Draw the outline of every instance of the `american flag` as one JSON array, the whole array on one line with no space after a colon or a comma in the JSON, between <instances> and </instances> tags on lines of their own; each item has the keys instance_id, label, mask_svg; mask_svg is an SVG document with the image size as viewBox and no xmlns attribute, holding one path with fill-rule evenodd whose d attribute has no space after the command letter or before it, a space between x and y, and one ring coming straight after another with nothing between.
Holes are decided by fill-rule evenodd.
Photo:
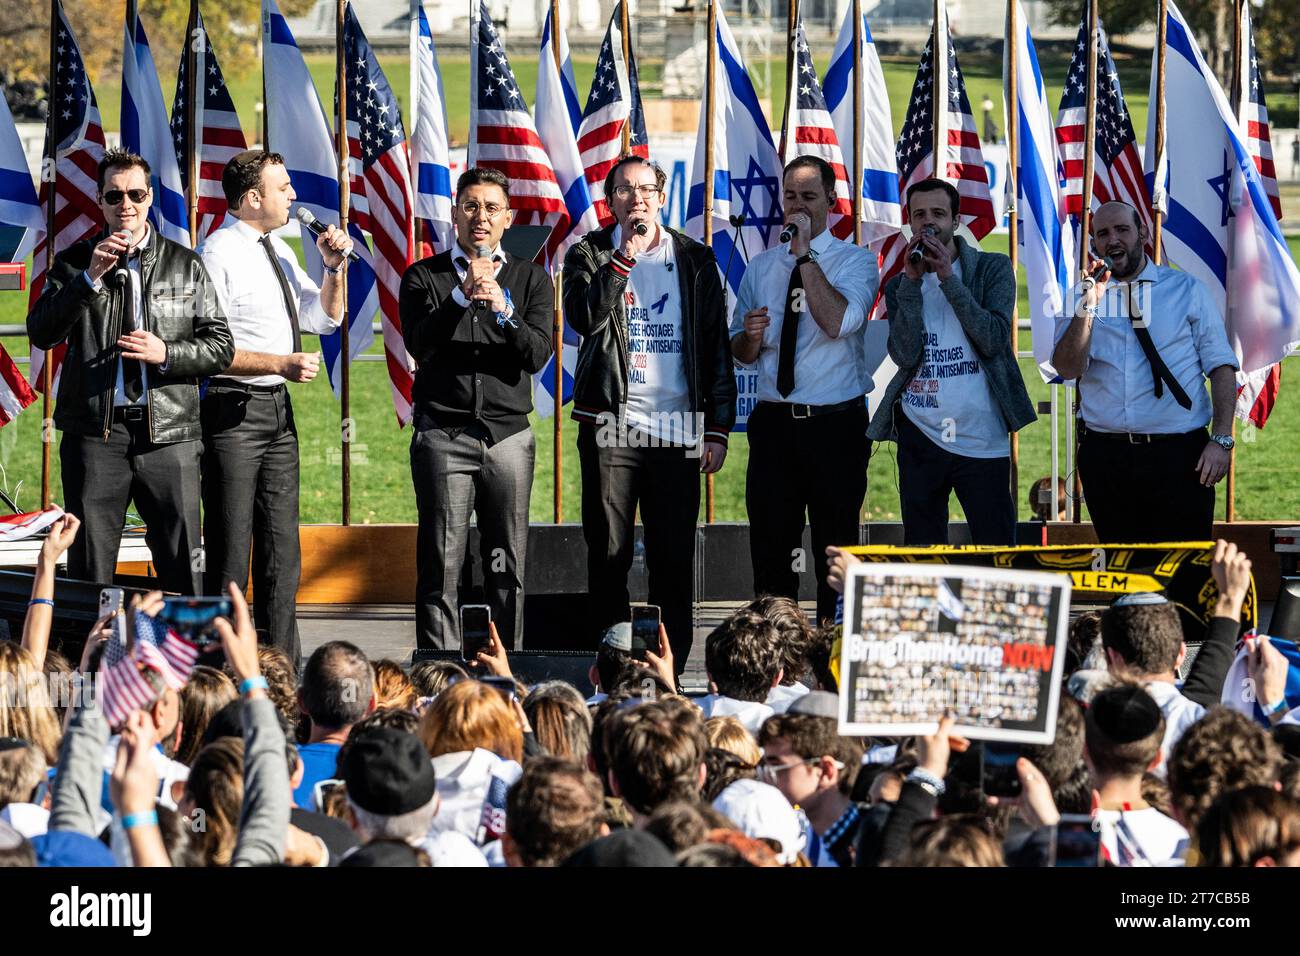
<instances>
[{"instance_id":1,"label":"american flag","mask_svg":"<svg viewBox=\"0 0 1300 956\"><path fill-rule=\"evenodd\" d=\"M226 215L227 205L221 185L222 173L229 159L248 148L241 124L201 17L196 8L196 19L180 58L175 100L171 116L171 128L182 183L189 196L192 146L186 135L190 106L194 107L192 127L198 150L197 238L198 242L220 227ZM191 95L187 53L192 43L198 45L194 59L196 77L201 78L201 91L196 103Z\"/></svg>"},{"instance_id":2,"label":"american flag","mask_svg":"<svg viewBox=\"0 0 1300 956\"><path fill-rule=\"evenodd\" d=\"M547 153L544 148L485 4L480 3L476 10L476 23L471 31L471 66L469 166L495 168L510 179L510 204L515 213L515 225L551 225L551 233L539 256L539 264L549 264L569 230L569 215Z\"/></svg>"},{"instance_id":3,"label":"american flag","mask_svg":"<svg viewBox=\"0 0 1300 956\"><path fill-rule=\"evenodd\" d=\"M590 193L602 228L615 222L604 197L604 180L609 170L623 154L622 133L630 118L629 147L631 153L648 158L649 148L636 71L635 58L629 47L629 62L624 62L621 22L621 4L615 6L599 52L589 96L578 130L578 145Z\"/></svg>"},{"instance_id":4,"label":"american flag","mask_svg":"<svg viewBox=\"0 0 1300 956\"><path fill-rule=\"evenodd\" d=\"M100 678L100 706L110 727L121 726L133 711L151 706L165 689L180 690L188 680L198 655L198 648L161 622L138 610L127 610L115 620L114 627L105 649ZM134 640L128 648L124 626L125 614L133 614Z\"/></svg>"},{"instance_id":5,"label":"american flag","mask_svg":"<svg viewBox=\"0 0 1300 956\"><path fill-rule=\"evenodd\" d=\"M995 215L978 135L948 27L946 9L941 5L935 32L941 39L940 54L936 63L934 35L927 43L921 59L896 149L902 205L901 214L903 226L909 222L905 196L910 185L935 175L934 149L935 119L932 100L942 102L945 107L939 117L947 146L945 151L943 177L957 188L960 194L959 218L976 240L983 239L995 226ZM872 318L883 318L885 314L883 290L887 281L902 271L907 237L901 231L882 242L880 257L881 282Z\"/></svg>"},{"instance_id":6,"label":"american flag","mask_svg":"<svg viewBox=\"0 0 1300 956\"><path fill-rule=\"evenodd\" d=\"M1153 233L1150 198L1131 120L1120 85L1119 75L1109 49L1104 28L1099 24L1097 34L1095 147L1092 210L1109 201L1123 201L1137 209L1149 236ZM1080 27L1063 91L1056 124L1056 134L1066 178L1065 198L1066 212L1073 217L1081 216L1085 151L1088 33L1086 20ZM1153 251L1148 243L1148 255Z\"/></svg>"},{"instance_id":7,"label":"american flag","mask_svg":"<svg viewBox=\"0 0 1300 956\"><path fill-rule=\"evenodd\" d=\"M849 178L841 148L815 68L807 41L801 17L795 31L795 60L787 102L795 107L787 112L787 126L782 135L782 161L785 165L800 155L813 155L831 164L836 176L836 195L827 221L831 234L840 239L849 239L853 233L853 211Z\"/></svg>"},{"instance_id":8,"label":"american flag","mask_svg":"<svg viewBox=\"0 0 1300 956\"><path fill-rule=\"evenodd\" d=\"M1249 4L1243 4L1241 38L1242 54L1239 58L1241 96L1239 114L1245 145L1259 172L1262 185L1277 219L1282 220L1282 210L1271 144L1271 136L1264 88L1250 21ZM1276 363L1266 368L1247 375L1240 388L1237 403L1238 417L1248 418L1256 427L1263 428L1276 402L1280 386L1281 363Z\"/></svg>"},{"instance_id":9,"label":"american flag","mask_svg":"<svg viewBox=\"0 0 1300 956\"><path fill-rule=\"evenodd\" d=\"M59 28L55 48L55 65L49 91L50 114L47 122L45 155L49 157L51 138L55 146L54 237L43 236L35 248L29 307L34 306L45 285L46 244L51 241L56 255L79 242L98 235L105 227L97 201L96 169L105 152L105 140L97 102L72 30L62 6L57 3ZM31 348L30 380L38 391L43 389L45 350ZM49 352L55 387L66 346L62 343ZM43 221L48 222L49 183L43 177L40 189Z\"/></svg>"},{"instance_id":10,"label":"american flag","mask_svg":"<svg viewBox=\"0 0 1300 956\"><path fill-rule=\"evenodd\" d=\"M346 108L350 161L350 220L371 235L375 252L373 263L379 294L382 332L393 400L402 427L411 420L411 392L415 365L404 346L398 307L401 278L407 267L414 261L413 204L409 164L400 107L349 3L346 7L343 38L347 87Z\"/></svg>"}]
</instances>

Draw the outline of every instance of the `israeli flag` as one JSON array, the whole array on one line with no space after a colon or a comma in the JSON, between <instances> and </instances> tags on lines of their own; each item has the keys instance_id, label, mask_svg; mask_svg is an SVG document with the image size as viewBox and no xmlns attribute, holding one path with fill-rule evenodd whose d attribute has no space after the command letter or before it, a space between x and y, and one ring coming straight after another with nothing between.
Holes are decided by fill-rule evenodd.
<instances>
[{"instance_id":1,"label":"israeli flag","mask_svg":"<svg viewBox=\"0 0 1300 956\"><path fill-rule=\"evenodd\" d=\"M1283 359L1300 339L1300 273L1292 259L1235 113L1202 55L1193 34L1173 0L1168 3L1165 93L1166 126L1163 155L1147 150L1145 169L1154 204L1164 213L1162 248L1173 264L1202 281L1225 316L1229 338L1241 362L1238 381ZM1156 142L1156 109L1151 108L1146 142ZM1155 96L1156 65L1153 61L1151 96Z\"/></svg>"},{"instance_id":2,"label":"israeli flag","mask_svg":"<svg viewBox=\"0 0 1300 956\"><path fill-rule=\"evenodd\" d=\"M1019 141L1019 164L1017 176L1020 258L1029 291L1030 320L1034 358L1045 383L1061 381L1051 364L1056 318L1064 312L1076 251L1073 231L1065 226L1064 169L1058 153L1053 120L1028 21L1018 3L1019 39L1017 45L1017 126Z\"/></svg>"},{"instance_id":3,"label":"israeli flag","mask_svg":"<svg viewBox=\"0 0 1300 956\"><path fill-rule=\"evenodd\" d=\"M150 47L134 0L128 0L126 11L120 119L122 146L144 158L150 164L153 199L149 214L150 224L166 238L190 248L189 221L187 203L178 165L171 129Z\"/></svg>"},{"instance_id":4,"label":"israeli flag","mask_svg":"<svg viewBox=\"0 0 1300 956\"><path fill-rule=\"evenodd\" d=\"M340 224L336 150L334 139L305 62L275 0L263 0L262 6L266 121L269 141L264 147L282 154L297 198L296 205L309 209L323 224ZM373 342L373 322L380 306L370 250L360 229L350 222L348 230L361 261L348 264L347 298L350 361L367 350ZM322 354L336 397L341 394L341 331L319 337ZM314 236L305 226L301 228L305 269L318 284L323 280L323 265Z\"/></svg>"},{"instance_id":5,"label":"israeli flag","mask_svg":"<svg viewBox=\"0 0 1300 956\"><path fill-rule=\"evenodd\" d=\"M889 100L878 52L865 16L862 20L858 76L862 94L862 129L857 131L861 146L862 173L861 192L862 244L870 246L901 230L901 207L894 135ZM849 175L853 176L854 113L853 90L853 12L850 4L845 15L823 83L822 88Z\"/></svg>"},{"instance_id":6,"label":"israeli flag","mask_svg":"<svg viewBox=\"0 0 1300 956\"><path fill-rule=\"evenodd\" d=\"M422 5L417 5L418 13L415 35L415 66L417 77L415 86L414 121L410 144L415 184L415 217L429 222L435 254L449 250L454 242L454 230L452 218L453 188L450 178L450 166L445 99L437 56L427 18Z\"/></svg>"},{"instance_id":7,"label":"israeli flag","mask_svg":"<svg viewBox=\"0 0 1300 956\"><path fill-rule=\"evenodd\" d=\"M770 129L721 8L717 11L715 80L713 120L713 165L712 248L728 289L728 320L749 259L778 243L782 224L782 165ZM705 137L708 122L707 99L702 104L687 204L686 234L703 240ZM744 216L743 224L736 228L729 219L733 216Z\"/></svg>"},{"instance_id":8,"label":"israeli flag","mask_svg":"<svg viewBox=\"0 0 1300 956\"><path fill-rule=\"evenodd\" d=\"M9 256L15 262L25 261L46 227L24 150L13 119L4 96L0 94L0 227L24 231Z\"/></svg>"}]
</instances>

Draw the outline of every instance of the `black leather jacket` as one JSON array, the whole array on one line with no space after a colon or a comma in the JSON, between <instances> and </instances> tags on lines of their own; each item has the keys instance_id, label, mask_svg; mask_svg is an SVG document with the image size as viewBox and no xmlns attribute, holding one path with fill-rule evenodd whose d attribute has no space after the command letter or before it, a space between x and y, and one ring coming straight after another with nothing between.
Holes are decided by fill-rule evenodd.
<instances>
[{"instance_id":1,"label":"black leather jacket","mask_svg":"<svg viewBox=\"0 0 1300 956\"><path fill-rule=\"evenodd\" d=\"M228 369L234 354L234 342L212 284L198 254L153 232L140 253L143 327L163 340L167 347L166 372L156 365L147 367L147 403L151 440L157 444L200 439L199 380ZM41 295L26 321L31 344L48 350L67 340L67 348L61 371L54 420L58 429L76 434L109 436L119 354L116 342L121 332L121 292L105 275L102 291L95 291L84 275L100 236L74 245L56 257Z\"/></svg>"},{"instance_id":2,"label":"black leather jacket","mask_svg":"<svg viewBox=\"0 0 1300 956\"><path fill-rule=\"evenodd\" d=\"M627 271L615 257L612 243L615 226L589 233L569 250L565 258L562 280L565 321L583 337L576 365L572 419L594 425L602 412L618 412L626 401L628 388L627 317L625 298ZM683 356L690 393L690 412L704 415L704 439L724 443L735 422L737 394L721 282L712 249L674 230L662 226L672 242L680 281L683 331Z\"/></svg>"}]
</instances>

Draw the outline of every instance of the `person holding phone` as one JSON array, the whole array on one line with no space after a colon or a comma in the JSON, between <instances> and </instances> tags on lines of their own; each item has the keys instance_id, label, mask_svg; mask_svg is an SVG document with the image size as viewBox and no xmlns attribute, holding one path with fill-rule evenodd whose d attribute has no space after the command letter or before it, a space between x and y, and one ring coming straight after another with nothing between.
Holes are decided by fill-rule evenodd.
<instances>
[{"instance_id":1,"label":"person holding phone","mask_svg":"<svg viewBox=\"0 0 1300 956\"><path fill-rule=\"evenodd\" d=\"M472 514L477 519L485 601L505 643L515 649L522 640L529 503L535 462L535 440L527 418L532 408L533 375L543 370L553 353L554 286L542 267L506 254L501 239L513 221L509 179L497 169L475 167L462 173L457 183L453 217L457 242L451 249L413 264L404 274L398 299L405 348L418 364L412 392L413 412L410 464L418 514L416 608L416 645L423 650L456 646L460 586Z\"/></svg>"},{"instance_id":2,"label":"person holding phone","mask_svg":"<svg viewBox=\"0 0 1300 956\"><path fill-rule=\"evenodd\" d=\"M1007 255L983 252L954 233L960 222L960 194L953 185L942 179L925 179L909 187L907 200L912 236L903 255L904 269L884 286L889 325L888 352L899 368L887 387L867 432L873 440L897 442L898 479L905 545L948 544L950 497L957 493L974 544L1009 545L1016 544L1016 503L1011 491L1010 434L1037 420L1018 365L1012 332L1017 283Z\"/></svg>"},{"instance_id":3,"label":"person holding phone","mask_svg":"<svg viewBox=\"0 0 1300 956\"><path fill-rule=\"evenodd\" d=\"M223 371L230 363L235 347L213 283L199 255L156 232L149 223L152 195L149 164L140 156L123 150L109 150L97 167L98 202L107 231L58 253L26 322L32 346L47 350L67 345L59 377L54 423L62 433L59 451L65 509L81 518L82 530L67 552L70 577L107 584L113 580L127 507L132 501L147 526L146 539L161 589L188 595L201 593L203 556L200 534L200 380Z\"/></svg>"},{"instance_id":4,"label":"person holding phone","mask_svg":"<svg viewBox=\"0 0 1300 956\"><path fill-rule=\"evenodd\" d=\"M330 335L342 321L344 276L352 241L331 224L315 243L325 273L319 285L302 269L289 245L272 233L287 223L296 194L280 154L250 149L230 158L222 172L222 186L229 212L223 226L203 240L198 248L228 320L236 348L230 365L210 381L202 399L204 536L206 552L205 592L220 595L229 581L247 589L251 549L255 623L296 665L300 652L295 601L300 577L298 439L287 382L309 383L319 372L320 353L304 350L302 333Z\"/></svg>"}]
</instances>

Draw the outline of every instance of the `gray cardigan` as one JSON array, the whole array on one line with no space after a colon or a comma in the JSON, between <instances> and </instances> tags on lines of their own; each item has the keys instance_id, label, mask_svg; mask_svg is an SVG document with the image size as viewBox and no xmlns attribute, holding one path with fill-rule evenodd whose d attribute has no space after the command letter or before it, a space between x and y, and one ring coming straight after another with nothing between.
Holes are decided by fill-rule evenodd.
<instances>
[{"instance_id":1,"label":"gray cardigan","mask_svg":"<svg viewBox=\"0 0 1300 956\"><path fill-rule=\"evenodd\" d=\"M961 279L954 274L939 284L982 363L991 393L1002 412L1008 431L1016 431L1037 419L1012 346L1012 320L1017 294L1016 279L1006 255L982 252L959 237L954 237L961 269ZM924 326L921 284L900 273L887 281L884 291L889 322L888 353L898 367L867 429L867 436L874 441L895 440L893 412L902 393L920 369L924 355Z\"/></svg>"},{"instance_id":2,"label":"gray cardigan","mask_svg":"<svg viewBox=\"0 0 1300 956\"><path fill-rule=\"evenodd\" d=\"M230 864L234 866L276 865L283 861L291 807L288 771L285 760L285 739L275 707L269 699L244 700L241 709L244 737L244 799L241 809L237 845ZM111 730L96 702L76 709L62 743L59 768L54 787L49 830L70 830L97 837L96 812L100 805L105 775L100 761Z\"/></svg>"}]
</instances>

